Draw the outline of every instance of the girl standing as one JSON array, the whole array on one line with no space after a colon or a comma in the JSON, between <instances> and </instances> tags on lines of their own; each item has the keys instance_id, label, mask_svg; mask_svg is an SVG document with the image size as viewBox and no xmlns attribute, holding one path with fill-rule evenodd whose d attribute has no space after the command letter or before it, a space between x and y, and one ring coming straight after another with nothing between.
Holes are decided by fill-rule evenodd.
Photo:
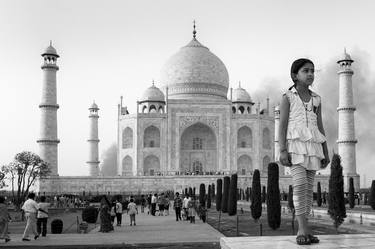
<instances>
[{"instance_id":1,"label":"girl standing","mask_svg":"<svg viewBox=\"0 0 375 249\"><path fill-rule=\"evenodd\" d=\"M130 216L130 225L131 227L134 223L134 226L136 226L136 221L135 217L138 212L137 206L134 202L134 199L130 199L130 202L127 207L129 216Z\"/></svg>"},{"instance_id":2,"label":"girl standing","mask_svg":"<svg viewBox=\"0 0 375 249\"><path fill-rule=\"evenodd\" d=\"M308 225L307 217L311 210L313 198L313 187L314 177L317 170L323 169L330 163L322 120L321 109L321 100L320 96L309 89L314 80L314 65L311 60L302 58L294 61L291 67L291 77L294 84L282 97L280 108L279 147L279 160L282 165L289 167L293 181L293 198L298 225L298 231L296 241L298 245L305 245L313 243L319 243L319 239L311 234L312 232Z\"/></svg>"}]
</instances>

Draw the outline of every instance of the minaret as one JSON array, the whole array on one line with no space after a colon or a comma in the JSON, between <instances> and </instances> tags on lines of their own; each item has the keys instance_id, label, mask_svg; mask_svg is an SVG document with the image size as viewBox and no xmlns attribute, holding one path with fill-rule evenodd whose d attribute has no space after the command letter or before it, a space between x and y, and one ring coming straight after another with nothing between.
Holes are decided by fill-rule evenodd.
<instances>
[{"instance_id":1,"label":"minaret","mask_svg":"<svg viewBox=\"0 0 375 249\"><path fill-rule=\"evenodd\" d=\"M57 136L57 110L59 106L57 102L56 77L56 73L59 68L56 63L59 56L53 46L51 41L50 44L41 56L44 58L44 62L41 68L43 71L43 82L41 103L39 107L41 111L40 132L40 138L36 141L39 145L40 157L49 164L51 171L51 175L58 175L58 143L60 142Z\"/></svg>"},{"instance_id":2,"label":"minaret","mask_svg":"<svg viewBox=\"0 0 375 249\"><path fill-rule=\"evenodd\" d=\"M339 79L339 105L337 109L339 118L338 141L337 139L338 147L338 154L340 155L343 168L344 182L344 187L345 191L348 191L349 178L353 176L354 182L354 186L357 191L360 187L360 180L356 170L356 145L357 141L355 137L355 133L354 112L356 108L353 101L352 76L354 72L351 68L352 60L349 54L348 55L344 49L344 58L337 62L340 66L340 70L338 71Z\"/></svg>"},{"instance_id":3,"label":"minaret","mask_svg":"<svg viewBox=\"0 0 375 249\"><path fill-rule=\"evenodd\" d=\"M89 117L90 121L89 139L87 140L89 144L89 158L87 162L89 166L89 172L90 176L95 177L99 175L99 162L100 164L98 153L98 146L100 139L99 141L98 134L98 119L99 117L98 112L99 108L95 102L93 102L93 103L89 109L90 113Z\"/></svg>"}]
</instances>

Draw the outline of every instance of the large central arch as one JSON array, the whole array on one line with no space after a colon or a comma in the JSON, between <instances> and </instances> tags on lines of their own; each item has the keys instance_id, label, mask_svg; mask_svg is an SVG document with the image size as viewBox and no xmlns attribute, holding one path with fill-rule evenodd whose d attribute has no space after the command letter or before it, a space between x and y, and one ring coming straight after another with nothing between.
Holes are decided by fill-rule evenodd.
<instances>
[{"instance_id":1,"label":"large central arch","mask_svg":"<svg viewBox=\"0 0 375 249\"><path fill-rule=\"evenodd\" d=\"M202 123L198 122L186 128L183 132L180 139L180 171L187 172L202 172L217 171L217 140L214 131L208 126Z\"/></svg>"}]
</instances>

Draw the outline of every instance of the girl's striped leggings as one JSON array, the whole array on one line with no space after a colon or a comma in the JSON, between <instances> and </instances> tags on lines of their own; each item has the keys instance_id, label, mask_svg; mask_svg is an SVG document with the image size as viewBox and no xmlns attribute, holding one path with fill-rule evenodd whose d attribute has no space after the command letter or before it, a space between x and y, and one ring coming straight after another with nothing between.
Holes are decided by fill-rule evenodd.
<instances>
[{"instance_id":1,"label":"girl's striped leggings","mask_svg":"<svg viewBox=\"0 0 375 249\"><path fill-rule=\"evenodd\" d=\"M316 171L314 170L307 170L303 166L299 165L293 165L290 169L291 174L293 179L293 201L295 209L295 215L299 216L300 215L309 215L312 207L313 197L313 188L314 178Z\"/></svg>"}]
</instances>

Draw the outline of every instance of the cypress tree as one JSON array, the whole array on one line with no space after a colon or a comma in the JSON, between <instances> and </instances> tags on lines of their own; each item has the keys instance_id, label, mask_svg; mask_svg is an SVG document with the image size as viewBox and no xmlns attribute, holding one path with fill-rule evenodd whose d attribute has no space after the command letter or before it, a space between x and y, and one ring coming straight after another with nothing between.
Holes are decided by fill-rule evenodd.
<instances>
[{"instance_id":1,"label":"cypress tree","mask_svg":"<svg viewBox=\"0 0 375 249\"><path fill-rule=\"evenodd\" d=\"M196 197L196 189L197 188L193 187L193 196Z\"/></svg>"},{"instance_id":2,"label":"cypress tree","mask_svg":"<svg viewBox=\"0 0 375 249\"><path fill-rule=\"evenodd\" d=\"M205 206L205 184L203 183L200 184L199 195L199 202L201 206Z\"/></svg>"},{"instance_id":3,"label":"cypress tree","mask_svg":"<svg viewBox=\"0 0 375 249\"><path fill-rule=\"evenodd\" d=\"M223 182L222 179L217 179L217 183L216 198L216 209L217 211L221 211L222 195L222 186Z\"/></svg>"},{"instance_id":4,"label":"cypress tree","mask_svg":"<svg viewBox=\"0 0 375 249\"><path fill-rule=\"evenodd\" d=\"M261 194L262 198L262 203L265 203L267 198L266 190L266 186L263 186L262 191L262 196Z\"/></svg>"},{"instance_id":5,"label":"cypress tree","mask_svg":"<svg viewBox=\"0 0 375 249\"><path fill-rule=\"evenodd\" d=\"M328 211L333 221L335 227L337 232L338 228L343 222L346 217L346 212L344 194L344 182L342 173L343 169L341 165L341 159L338 154L334 154L332 158L331 169L331 173L329 181L329 189L328 204L329 206Z\"/></svg>"},{"instance_id":6,"label":"cypress tree","mask_svg":"<svg viewBox=\"0 0 375 249\"><path fill-rule=\"evenodd\" d=\"M189 189L185 188L185 195L188 195L188 190Z\"/></svg>"},{"instance_id":7,"label":"cypress tree","mask_svg":"<svg viewBox=\"0 0 375 249\"><path fill-rule=\"evenodd\" d=\"M262 207L261 188L260 177L260 173L258 169L254 170L252 185L251 205L250 206L252 218L256 221L261 217L262 211Z\"/></svg>"},{"instance_id":8,"label":"cypress tree","mask_svg":"<svg viewBox=\"0 0 375 249\"><path fill-rule=\"evenodd\" d=\"M317 206L320 207L321 207L322 203L321 187L321 183L319 181L317 184Z\"/></svg>"},{"instance_id":9,"label":"cypress tree","mask_svg":"<svg viewBox=\"0 0 375 249\"><path fill-rule=\"evenodd\" d=\"M228 212L228 204L229 194L230 178L229 176L225 176L224 179L224 184L222 200L222 206L221 206L223 214Z\"/></svg>"},{"instance_id":10,"label":"cypress tree","mask_svg":"<svg viewBox=\"0 0 375 249\"><path fill-rule=\"evenodd\" d=\"M349 206L350 208L354 208L355 204L354 191L354 181L352 177L350 177L349 180L349 187L348 198Z\"/></svg>"},{"instance_id":11,"label":"cypress tree","mask_svg":"<svg viewBox=\"0 0 375 249\"><path fill-rule=\"evenodd\" d=\"M189 196L192 197L193 195L193 190L190 186L189 188Z\"/></svg>"},{"instance_id":12,"label":"cypress tree","mask_svg":"<svg viewBox=\"0 0 375 249\"><path fill-rule=\"evenodd\" d=\"M208 185L207 201L207 208L211 208L211 197L212 193L211 195L212 189L211 185Z\"/></svg>"},{"instance_id":13,"label":"cypress tree","mask_svg":"<svg viewBox=\"0 0 375 249\"><path fill-rule=\"evenodd\" d=\"M372 183L369 195L369 204L374 211L375 209L375 180L373 180Z\"/></svg>"},{"instance_id":14,"label":"cypress tree","mask_svg":"<svg viewBox=\"0 0 375 249\"><path fill-rule=\"evenodd\" d=\"M231 175L229 192L228 201L228 215L231 216L236 215L237 213L237 199L238 195L237 182L238 178L237 174L233 174Z\"/></svg>"},{"instance_id":15,"label":"cypress tree","mask_svg":"<svg viewBox=\"0 0 375 249\"><path fill-rule=\"evenodd\" d=\"M280 201L279 178L279 168L277 164L275 163L270 163L268 166L268 178L267 191L268 189L267 196L267 214L269 227L275 230L280 227L281 219L281 206Z\"/></svg>"}]
</instances>

